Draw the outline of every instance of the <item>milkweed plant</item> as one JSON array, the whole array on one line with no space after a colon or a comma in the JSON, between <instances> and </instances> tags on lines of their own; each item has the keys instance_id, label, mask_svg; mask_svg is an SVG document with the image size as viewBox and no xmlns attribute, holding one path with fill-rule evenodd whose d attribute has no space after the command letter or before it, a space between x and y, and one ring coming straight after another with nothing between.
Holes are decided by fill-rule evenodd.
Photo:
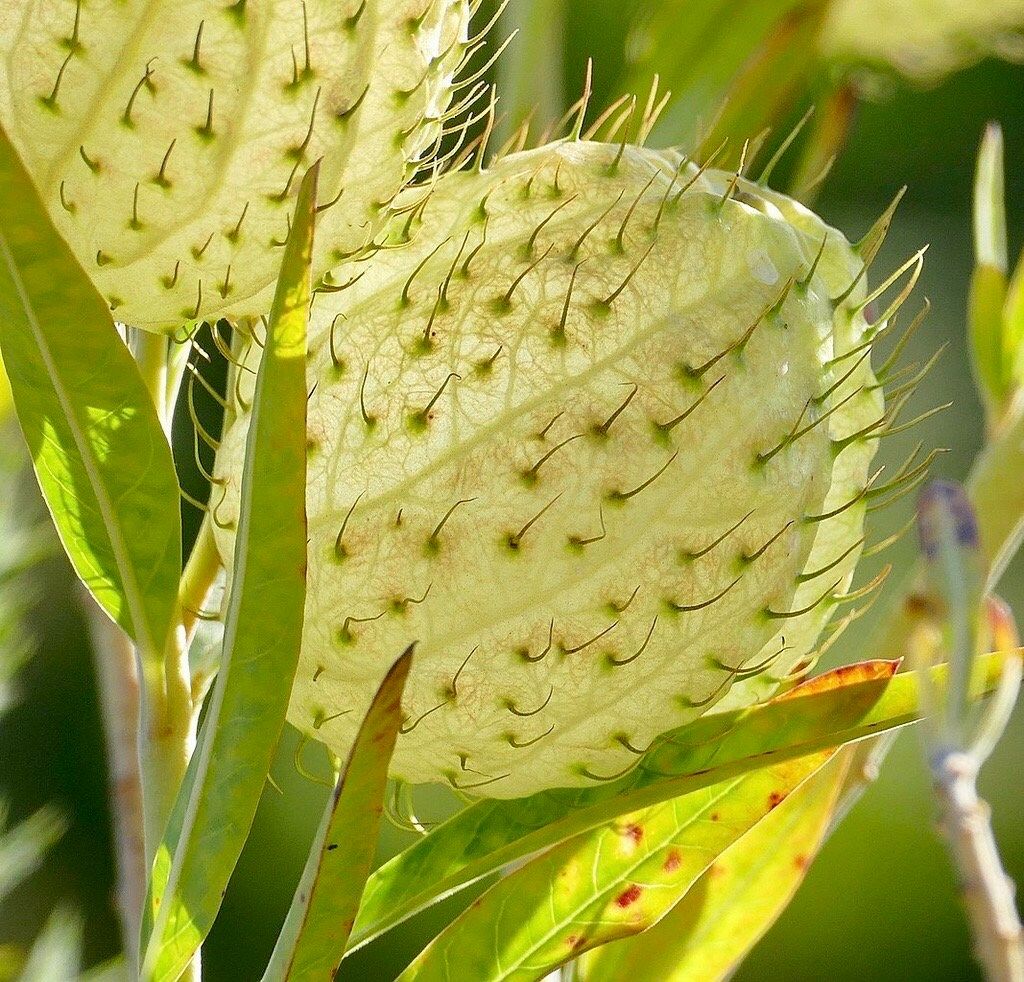
<instances>
[{"instance_id":1,"label":"milkweed plant","mask_svg":"<svg viewBox=\"0 0 1024 982\"><path fill-rule=\"evenodd\" d=\"M401 980L715 979L727 976L787 904L819 846L870 781L897 729L919 720L980 961L990 979L1024 979L1020 925L973 779L1004 727L1021 675L1012 613L992 592L1023 529L1024 273L1008 270L999 129L989 127L978 160L970 334L989 438L966 486L923 483L940 449L921 446L894 470L874 463L879 444L942 409L911 402L933 362L906 363L905 346L928 310L914 295L925 250L886 270L876 261L901 195L856 242L810 209L825 157L841 148L837 87L803 118L791 119L793 74L755 86L749 72L801 44L789 19L748 39L763 58L709 98L701 130L672 138L673 100L659 83L595 109L589 71L580 98L539 136L502 112L502 85L528 87L502 33L508 19L544 18L544 5L518 0L485 16L476 0L190 0L180 3L12 0L0 22L0 350L38 483L90 615L111 770L123 952L110 977L167 981L201 978L201 952L248 834L286 721L330 764L331 794L264 979L331 979L345 956L431 904L487 877L491 885L405 968ZM954 26L932 19L924 53L888 55L881 35L858 57L847 5L837 4L801 69L889 60L897 70L952 71ZM874 529L876 512L920 488L918 565L858 578L858 561L892 545ZM816 664L889 581L890 605L863 661L815 674ZM373 869L381 815L422 833L404 852ZM417 818L413 797L422 784L445 786L459 806L429 828ZM172 454L172 423L190 429L195 461ZM663 43L656 10L637 27L652 48ZM205 489L197 497L178 477L195 464ZM182 509L201 512L198 535L182 535Z\"/></svg>"}]
</instances>

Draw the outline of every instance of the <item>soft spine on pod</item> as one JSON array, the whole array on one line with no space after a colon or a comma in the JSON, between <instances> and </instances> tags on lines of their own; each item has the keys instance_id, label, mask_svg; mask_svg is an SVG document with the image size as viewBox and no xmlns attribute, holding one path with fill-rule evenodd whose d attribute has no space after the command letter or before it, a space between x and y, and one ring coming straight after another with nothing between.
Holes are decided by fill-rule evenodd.
<instances>
[{"instance_id":1,"label":"soft spine on pod","mask_svg":"<svg viewBox=\"0 0 1024 982\"><path fill-rule=\"evenodd\" d=\"M342 754L395 652L418 642L393 771L410 782L442 781L473 794L512 797L551 787L591 784L623 774L656 736L713 708L754 700L809 664L825 624L841 608L841 627L867 590L849 590L868 508L906 490L923 472L911 463L884 486L868 471L880 436L893 426L870 362L871 343L886 332L889 312L869 326L863 272L877 248L878 228L858 250L799 205L737 175L699 167L674 153L567 140L453 173L407 192L388 234L405 247L381 252L314 299L309 371L309 580L306 627L289 719ZM222 442L214 494L222 554L229 558L247 419L244 411Z\"/></svg>"},{"instance_id":2,"label":"soft spine on pod","mask_svg":"<svg viewBox=\"0 0 1024 982\"><path fill-rule=\"evenodd\" d=\"M453 80L480 40L467 38L468 0L236 0L168 0L148 4L81 0L16 2L0 24L0 120L19 150L57 226L121 322L170 333L191 320L259 316L269 309L299 180L312 161L321 159L320 237L313 265L316 275L369 247L388 215L392 198L428 159L443 130L458 130L483 87Z\"/></svg>"}]
</instances>

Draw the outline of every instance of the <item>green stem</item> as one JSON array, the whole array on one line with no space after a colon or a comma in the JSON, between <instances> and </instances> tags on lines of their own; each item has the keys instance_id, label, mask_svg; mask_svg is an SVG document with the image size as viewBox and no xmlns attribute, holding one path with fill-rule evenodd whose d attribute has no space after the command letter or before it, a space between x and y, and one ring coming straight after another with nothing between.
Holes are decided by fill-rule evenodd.
<instances>
[{"instance_id":1,"label":"green stem","mask_svg":"<svg viewBox=\"0 0 1024 982\"><path fill-rule=\"evenodd\" d=\"M109 801L114 821L114 843L116 859L117 902L125 954L131 978L137 975L141 916L146 896L146 874L143 801L137 742L139 723L139 682L134 648L127 636L109 618L83 586L80 595L91 641L105 733Z\"/></svg>"},{"instance_id":2,"label":"green stem","mask_svg":"<svg viewBox=\"0 0 1024 982\"><path fill-rule=\"evenodd\" d=\"M180 710L171 710L169 699L156 713L151 685L146 685L142 701L143 711L139 735L139 757L141 762L145 824L145 837L147 868L151 868L162 838L195 744L195 738L190 725L191 713L182 720Z\"/></svg>"},{"instance_id":3,"label":"green stem","mask_svg":"<svg viewBox=\"0 0 1024 982\"><path fill-rule=\"evenodd\" d=\"M165 335L139 330L135 332L133 348L140 373L154 402L159 419L166 430L169 425L169 416L167 401L167 390L169 342Z\"/></svg>"},{"instance_id":4,"label":"green stem","mask_svg":"<svg viewBox=\"0 0 1024 982\"><path fill-rule=\"evenodd\" d=\"M208 513L202 523L196 540L185 567L179 590L179 604L181 611L182 624L189 639L192 635L207 596L215 580L221 564L213 533L212 523Z\"/></svg>"},{"instance_id":5,"label":"green stem","mask_svg":"<svg viewBox=\"0 0 1024 982\"><path fill-rule=\"evenodd\" d=\"M85 603L97 670L96 677L103 712L117 859L118 897L126 959L133 975L137 973L139 930L146 893L146 880L195 745L194 718L185 650L186 634L182 625L173 630L166 652L139 652L87 596ZM169 434L176 385L168 372L169 343L167 337L135 331L131 339L139 370L152 397L165 433ZM172 372L180 374L185 365L179 357Z\"/></svg>"},{"instance_id":6,"label":"green stem","mask_svg":"<svg viewBox=\"0 0 1024 982\"><path fill-rule=\"evenodd\" d=\"M170 434L170 425L173 420L173 415L192 349L191 341L180 341L172 340L169 345L169 355L165 381L164 397L166 406L166 421L168 434Z\"/></svg>"},{"instance_id":7,"label":"green stem","mask_svg":"<svg viewBox=\"0 0 1024 982\"><path fill-rule=\"evenodd\" d=\"M185 634L180 625L171 632L165 652L139 653L142 668L141 721L139 732L139 754L143 777L143 795L145 810L147 864L151 866L194 746L192 726L190 682L188 677ZM140 373L152 398L162 427L169 438L173 413L173 405L168 396L175 386L168 384L170 343L166 335L136 330L132 336L133 349ZM183 370L180 359L176 359L175 372Z\"/></svg>"},{"instance_id":8,"label":"green stem","mask_svg":"<svg viewBox=\"0 0 1024 982\"><path fill-rule=\"evenodd\" d=\"M141 777L146 870L151 869L195 746L195 723L197 715L193 711L187 655L188 631L179 605L179 617L163 652L135 652L141 671L138 699L137 755ZM187 359L178 348L171 357L170 340L165 336L136 330L132 339L134 352L140 373L151 395L163 430L170 441L176 397ZM200 961L197 955L182 978L197 981L200 977ZM127 950L134 951L134 943Z\"/></svg>"},{"instance_id":9,"label":"green stem","mask_svg":"<svg viewBox=\"0 0 1024 982\"><path fill-rule=\"evenodd\" d=\"M195 746L195 721L197 717L193 712L187 654L187 642L184 627L179 624L171 634L164 654L160 673L143 670L142 723L139 732L139 753L142 767L146 825L146 850L148 869L151 867ZM160 665L160 659L143 659L142 664Z\"/></svg>"}]
</instances>

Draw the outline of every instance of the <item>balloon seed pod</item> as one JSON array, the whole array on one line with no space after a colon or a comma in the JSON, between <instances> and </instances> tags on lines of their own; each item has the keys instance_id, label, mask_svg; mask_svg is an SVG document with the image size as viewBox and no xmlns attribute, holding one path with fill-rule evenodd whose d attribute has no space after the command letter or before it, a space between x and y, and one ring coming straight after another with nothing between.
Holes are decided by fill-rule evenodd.
<instances>
[{"instance_id":1,"label":"balloon seed pod","mask_svg":"<svg viewBox=\"0 0 1024 982\"><path fill-rule=\"evenodd\" d=\"M0 118L30 172L54 221L120 321L153 331L175 331L183 322L259 315L268 311L300 179L313 160L321 159L320 244L313 265L319 273L368 247L388 216L390 204L445 130L481 93L453 80L475 45L467 36L469 5L465 0L270 0L263 2L200 0L134 3L43 0L16 3L0 28Z\"/></svg>"},{"instance_id":2,"label":"balloon seed pod","mask_svg":"<svg viewBox=\"0 0 1024 982\"><path fill-rule=\"evenodd\" d=\"M698 167L673 152L566 140L451 173L405 193L409 211L388 230L394 244L316 294L312 308L309 368L309 573L306 626L289 719L342 756L396 652L418 643L392 773L408 782L444 782L473 794L511 798L554 787L590 785L626 772L657 736L706 712L764 698L792 671L809 663L826 622L864 592L849 590L869 507L916 480L920 470L909 465L884 487L870 473L879 438L892 421L869 359L892 311L869 325L863 272L878 246L876 231L857 249L800 205L731 173ZM247 423L244 407L219 450L215 499L222 555L230 562Z\"/></svg>"}]
</instances>

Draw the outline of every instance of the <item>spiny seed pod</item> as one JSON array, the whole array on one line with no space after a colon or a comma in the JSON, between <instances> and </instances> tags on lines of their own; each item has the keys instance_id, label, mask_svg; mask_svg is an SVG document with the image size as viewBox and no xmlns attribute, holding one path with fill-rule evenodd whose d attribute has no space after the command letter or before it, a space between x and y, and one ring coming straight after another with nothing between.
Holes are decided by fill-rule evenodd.
<instances>
[{"instance_id":1,"label":"spiny seed pod","mask_svg":"<svg viewBox=\"0 0 1024 982\"><path fill-rule=\"evenodd\" d=\"M156 3L68 0L18 0L0 22L0 118L32 174L53 219L121 321L153 330L173 330L189 319L258 315L268 309L299 181L309 163L322 157L321 183L324 193L316 268L319 273L368 245L381 226L391 200L441 133L453 94L453 78L468 52L468 0L269 0L257 3L240 0L164 0Z\"/></svg>"},{"instance_id":2,"label":"spiny seed pod","mask_svg":"<svg viewBox=\"0 0 1024 982\"><path fill-rule=\"evenodd\" d=\"M507 156L489 169L449 173L418 194L422 203L391 231L410 245L381 252L335 291L315 296L309 370L309 577L306 626L289 719L342 754L396 651L419 642L393 773L411 782L441 781L484 795L511 797L555 786L584 785L621 774L655 737L717 705L755 700L808 658L826 621L844 601L861 545L871 460L885 416L867 342L881 329L864 321L863 259L844 238L797 204L732 174L699 169L672 153L586 142L565 142ZM246 428L244 412L222 442L214 497L222 554L230 561Z\"/></svg>"}]
</instances>

